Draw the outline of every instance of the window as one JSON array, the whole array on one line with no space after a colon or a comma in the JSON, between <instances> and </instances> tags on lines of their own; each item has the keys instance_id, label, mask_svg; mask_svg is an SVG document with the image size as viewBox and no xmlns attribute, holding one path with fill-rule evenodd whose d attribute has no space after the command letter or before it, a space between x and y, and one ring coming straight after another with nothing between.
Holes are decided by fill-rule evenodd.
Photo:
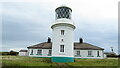
<instances>
[{"instance_id":1,"label":"window","mask_svg":"<svg viewBox=\"0 0 120 68\"><path fill-rule=\"evenodd\" d=\"M77 51L77 55L80 55L80 51Z\"/></svg>"},{"instance_id":2,"label":"window","mask_svg":"<svg viewBox=\"0 0 120 68\"><path fill-rule=\"evenodd\" d=\"M61 30L61 35L64 35L64 30Z\"/></svg>"},{"instance_id":3,"label":"window","mask_svg":"<svg viewBox=\"0 0 120 68\"><path fill-rule=\"evenodd\" d=\"M52 50L49 50L48 54L51 54Z\"/></svg>"},{"instance_id":4,"label":"window","mask_svg":"<svg viewBox=\"0 0 120 68\"><path fill-rule=\"evenodd\" d=\"M101 56L99 54L99 51L97 51L97 56Z\"/></svg>"},{"instance_id":5,"label":"window","mask_svg":"<svg viewBox=\"0 0 120 68\"><path fill-rule=\"evenodd\" d=\"M37 53L38 55L42 54L42 50L38 50Z\"/></svg>"},{"instance_id":6,"label":"window","mask_svg":"<svg viewBox=\"0 0 120 68\"><path fill-rule=\"evenodd\" d=\"M60 45L60 52L64 52L64 45Z\"/></svg>"},{"instance_id":7,"label":"window","mask_svg":"<svg viewBox=\"0 0 120 68\"><path fill-rule=\"evenodd\" d=\"M88 56L92 56L92 51L88 51Z\"/></svg>"},{"instance_id":8,"label":"window","mask_svg":"<svg viewBox=\"0 0 120 68\"><path fill-rule=\"evenodd\" d=\"M62 42L65 40L61 39L61 43Z\"/></svg>"},{"instance_id":9,"label":"window","mask_svg":"<svg viewBox=\"0 0 120 68\"><path fill-rule=\"evenodd\" d=\"M33 50L31 50L31 55L33 55Z\"/></svg>"}]
</instances>

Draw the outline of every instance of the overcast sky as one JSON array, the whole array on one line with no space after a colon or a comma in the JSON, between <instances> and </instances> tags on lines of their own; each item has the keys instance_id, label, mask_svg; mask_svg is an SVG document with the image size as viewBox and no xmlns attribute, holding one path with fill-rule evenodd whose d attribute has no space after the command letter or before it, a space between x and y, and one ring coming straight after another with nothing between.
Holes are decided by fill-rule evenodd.
<instances>
[{"instance_id":1,"label":"overcast sky","mask_svg":"<svg viewBox=\"0 0 120 68\"><path fill-rule=\"evenodd\" d=\"M111 51L110 47L114 47L114 50L117 54L118 50L118 1L120 0L51 0L27 0L21 1L23 0L17 0L17 2L13 0L12 0L8 2L7 0L4 2L2 2L2 8L3 12L2 14L0 10L0 15L2 15L2 42L3 40L2 49L3 51L7 51L14 50L18 51L21 49L27 49L27 46L30 46L38 43L45 42L46 42L48 37L51 37L52 31L50 27L55 20L55 9L63 4L64 4L72 9L72 19L74 22L76 26L76 28L74 34L75 34L74 41L77 42L79 41L79 37L81 37L85 40L83 41L100 47L101 47L105 49L105 51L109 52Z\"/></svg>"}]
</instances>

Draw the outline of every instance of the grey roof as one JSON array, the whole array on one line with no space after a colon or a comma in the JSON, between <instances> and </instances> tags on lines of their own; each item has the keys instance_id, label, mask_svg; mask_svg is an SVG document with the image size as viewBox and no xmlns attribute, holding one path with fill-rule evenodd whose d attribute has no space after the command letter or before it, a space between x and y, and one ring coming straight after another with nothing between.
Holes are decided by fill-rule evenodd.
<instances>
[{"instance_id":1,"label":"grey roof","mask_svg":"<svg viewBox=\"0 0 120 68\"><path fill-rule=\"evenodd\" d=\"M26 47L29 48L37 48L48 49L52 49L52 43L44 42L42 43L40 43L32 46Z\"/></svg>"},{"instance_id":2,"label":"grey roof","mask_svg":"<svg viewBox=\"0 0 120 68\"><path fill-rule=\"evenodd\" d=\"M18 52L27 52L27 50L21 50Z\"/></svg>"},{"instance_id":3,"label":"grey roof","mask_svg":"<svg viewBox=\"0 0 120 68\"><path fill-rule=\"evenodd\" d=\"M104 50L104 49L97 46L92 45L87 43L83 43L75 42L74 45L74 49L89 50ZM35 48L48 49L52 49L52 43L44 42L42 43L40 43L32 46L26 47L29 48Z\"/></svg>"},{"instance_id":4,"label":"grey roof","mask_svg":"<svg viewBox=\"0 0 120 68\"><path fill-rule=\"evenodd\" d=\"M86 43L74 43L74 49L78 49L85 50L104 50L104 49L97 46Z\"/></svg>"}]
</instances>

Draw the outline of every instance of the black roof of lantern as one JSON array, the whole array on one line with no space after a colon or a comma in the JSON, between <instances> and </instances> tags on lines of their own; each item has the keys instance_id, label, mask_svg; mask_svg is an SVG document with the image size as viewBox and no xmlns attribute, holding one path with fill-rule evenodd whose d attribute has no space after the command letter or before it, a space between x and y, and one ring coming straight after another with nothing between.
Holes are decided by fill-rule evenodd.
<instances>
[{"instance_id":1,"label":"black roof of lantern","mask_svg":"<svg viewBox=\"0 0 120 68\"><path fill-rule=\"evenodd\" d=\"M72 13L72 9L66 6L61 6L57 8L56 7L55 12L57 9L64 8L71 10Z\"/></svg>"}]
</instances>

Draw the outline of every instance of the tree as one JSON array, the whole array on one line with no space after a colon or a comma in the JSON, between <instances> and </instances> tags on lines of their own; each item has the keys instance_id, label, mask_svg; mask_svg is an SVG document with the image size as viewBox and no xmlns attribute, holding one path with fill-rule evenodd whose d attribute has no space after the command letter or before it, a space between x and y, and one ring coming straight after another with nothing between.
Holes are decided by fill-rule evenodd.
<instances>
[{"instance_id":1,"label":"tree","mask_svg":"<svg viewBox=\"0 0 120 68\"><path fill-rule=\"evenodd\" d=\"M11 55L18 55L18 52L16 52L12 50L8 53Z\"/></svg>"}]
</instances>

